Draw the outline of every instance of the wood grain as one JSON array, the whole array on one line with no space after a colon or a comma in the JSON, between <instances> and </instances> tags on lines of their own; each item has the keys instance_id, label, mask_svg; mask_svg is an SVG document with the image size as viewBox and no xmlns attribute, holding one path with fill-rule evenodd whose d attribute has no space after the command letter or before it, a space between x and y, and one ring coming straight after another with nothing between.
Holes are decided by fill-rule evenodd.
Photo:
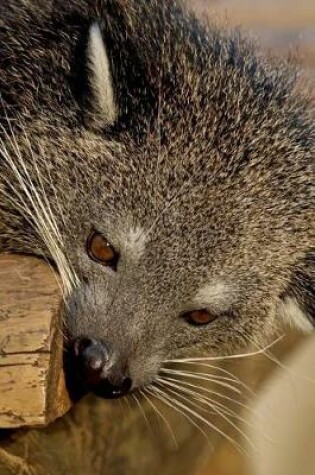
<instances>
[{"instance_id":1,"label":"wood grain","mask_svg":"<svg viewBox=\"0 0 315 475\"><path fill-rule=\"evenodd\" d=\"M39 426L47 424L64 414L70 407L70 400L66 391L62 367L62 335L60 329L60 310L61 295L57 278L46 264L39 260L22 256L0 255L0 262L0 424L0 428L9 428L25 426Z\"/></svg>"}]
</instances>

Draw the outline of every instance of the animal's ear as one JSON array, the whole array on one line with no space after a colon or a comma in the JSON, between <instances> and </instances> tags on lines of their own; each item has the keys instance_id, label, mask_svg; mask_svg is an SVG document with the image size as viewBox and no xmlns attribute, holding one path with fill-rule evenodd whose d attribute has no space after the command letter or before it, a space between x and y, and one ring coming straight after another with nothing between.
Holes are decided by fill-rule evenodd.
<instances>
[{"instance_id":1,"label":"animal's ear","mask_svg":"<svg viewBox=\"0 0 315 475\"><path fill-rule=\"evenodd\" d=\"M295 267L295 271L292 276L290 284L287 290L281 297L279 308L279 312L286 323L305 332L315 330L315 253L311 252Z\"/></svg>"},{"instance_id":2,"label":"animal's ear","mask_svg":"<svg viewBox=\"0 0 315 475\"><path fill-rule=\"evenodd\" d=\"M101 29L97 23L93 23L90 27L87 48L87 68L88 80L90 92L89 109L87 113L87 117L88 125L94 129L102 129L114 125L118 117L118 108L116 102L110 63L106 47L102 35Z\"/></svg>"},{"instance_id":3,"label":"animal's ear","mask_svg":"<svg viewBox=\"0 0 315 475\"><path fill-rule=\"evenodd\" d=\"M291 295L287 295L282 298L279 303L278 308L278 314L282 320L284 324L296 329L304 333L308 333L314 331L315 327L315 322L312 321L312 316L308 313L308 309L304 308L300 303L295 297Z\"/></svg>"}]
</instances>

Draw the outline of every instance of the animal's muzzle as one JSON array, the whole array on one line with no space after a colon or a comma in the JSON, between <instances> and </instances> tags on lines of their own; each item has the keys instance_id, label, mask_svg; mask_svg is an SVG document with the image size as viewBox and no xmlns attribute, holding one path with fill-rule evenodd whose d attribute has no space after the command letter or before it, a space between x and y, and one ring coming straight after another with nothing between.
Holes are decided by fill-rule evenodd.
<instances>
[{"instance_id":1,"label":"animal's muzzle","mask_svg":"<svg viewBox=\"0 0 315 475\"><path fill-rule=\"evenodd\" d=\"M114 363L114 359L109 349L103 341L90 338L78 338L73 343L71 351L72 366L74 370L77 381L82 385L82 389L91 392L100 397L108 399L112 399L121 397L127 394L132 387L132 380Z\"/></svg>"}]
</instances>

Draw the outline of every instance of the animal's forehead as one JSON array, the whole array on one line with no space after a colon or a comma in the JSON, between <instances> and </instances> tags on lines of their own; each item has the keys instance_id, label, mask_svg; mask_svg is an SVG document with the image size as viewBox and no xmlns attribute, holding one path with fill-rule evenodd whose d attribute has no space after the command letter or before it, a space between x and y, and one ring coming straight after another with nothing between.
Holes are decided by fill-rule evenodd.
<instances>
[{"instance_id":1,"label":"animal's forehead","mask_svg":"<svg viewBox=\"0 0 315 475\"><path fill-rule=\"evenodd\" d=\"M162 216L153 216L142 224L140 220L118 217L109 224L108 228L104 227L103 231L106 235L108 229L107 237L116 246L127 261L140 264L141 268L148 268L151 274L158 275L162 278L166 278L167 273L171 274L174 282L178 278L183 281L192 279L196 282L208 283L207 276L214 276L212 284L216 284L216 291L221 294L224 282L220 277L224 269L230 272L235 268L235 254L237 254L237 247L235 246L233 252L230 244L232 239L216 237L210 234L207 227L194 228L194 223L183 223L177 226L170 220L164 221Z\"/></svg>"},{"instance_id":2,"label":"animal's forehead","mask_svg":"<svg viewBox=\"0 0 315 475\"><path fill-rule=\"evenodd\" d=\"M190 265L188 260L185 265L184 248L182 253L174 255L175 267L170 269L167 261L162 260L165 256L160 246L158 250L154 250L153 258L149 252L150 258L149 274L160 269L162 274L159 273L161 279L160 284L163 281L168 282L171 272L171 281L175 284L178 276L180 284L177 293L185 292L185 296L190 302L193 308L207 308L214 312L227 312L233 305L237 301L239 292L237 285L231 282L231 278L222 277L222 270L216 269L217 277L209 277L207 270L204 273ZM140 262L150 248L150 229L138 227L125 227L124 231L119 233L120 242L121 248L129 262Z\"/></svg>"},{"instance_id":3,"label":"animal's forehead","mask_svg":"<svg viewBox=\"0 0 315 475\"><path fill-rule=\"evenodd\" d=\"M149 230L144 228L139 225L130 225L126 224L128 225L118 227L116 231L116 238L118 239L121 251L125 253L126 257L134 261L139 261L145 252L147 245L149 241Z\"/></svg>"},{"instance_id":4,"label":"animal's forehead","mask_svg":"<svg viewBox=\"0 0 315 475\"><path fill-rule=\"evenodd\" d=\"M218 278L210 281L206 284L200 287L196 293L194 299L196 305L201 308L203 307L208 308L215 312L227 312L231 307L237 300L239 292L238 288L236 285L229 282L225 279Z\"/></svg>"}]
</instances>

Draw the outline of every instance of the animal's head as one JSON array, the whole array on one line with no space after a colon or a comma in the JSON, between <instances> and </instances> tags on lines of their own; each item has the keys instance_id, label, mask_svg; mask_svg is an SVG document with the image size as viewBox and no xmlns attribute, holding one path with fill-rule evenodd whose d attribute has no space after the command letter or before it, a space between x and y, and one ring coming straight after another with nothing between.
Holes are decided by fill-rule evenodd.
<instances>
[{"instance_id":1,"label":"animal's head","mask_svg":"<svg viewBox=\"0 0 315 475\"><path fill-rule=\"evenodd\" d=\"M163 47L157 47L151 37L147 50L142 36L133 44L135 65L129 44L128 61L118 60L117 46L105 42L106 34L97 22L90 25L85 51L88 100L85 104L85 125L74 129L56 126L51 133L46 121L31 145L20 136L20 146L26 152L32 150L32 182L36 184L25 201L33 199L35 222L63 278L66 291L64 317L68 348L82 383L97 394L107 397L116 397L153 382L164 360L192 356L202 349L212 355L230 353L251 342L260 343L273 331L282 309L292 310L296 301L282 298L290 289L296 263L305 257L310 242L309 199L305 136L293 117L295 113L310 127L302 112L290 97L292 85L281 68L272 70L258 61L250 47L237 37L221 37L219 33L207 32L180 13L175 31L166 22ZM301 325L308 327L307 317L302 316ZM187 39L179 35L180 30L187 33ZM27 174L18 166L23 179Z\"/></svg>"}]
</instances>

